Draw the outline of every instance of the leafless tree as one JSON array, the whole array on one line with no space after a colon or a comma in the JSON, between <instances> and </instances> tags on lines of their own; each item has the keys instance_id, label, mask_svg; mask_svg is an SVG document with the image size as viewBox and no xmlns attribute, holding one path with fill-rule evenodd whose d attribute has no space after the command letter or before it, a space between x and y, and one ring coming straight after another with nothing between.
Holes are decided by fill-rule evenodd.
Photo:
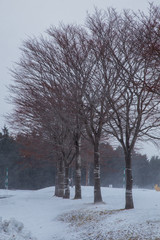
<instances>
[{"instance_id":1,"label":"leafless tree","mask_svg":"<svg viewBox=\"0 0 160 240\"><path fill-rule=\"evenodd\" d=\"M106 91L105 90L99 82L99 78L100 76L96 74L96 69L97 65L95 62L94 74L90 80L90 81L86 90L84 99L83 108L83 117L86 131L87 137L93 146L94 152L94 203L102 202L100 179L100 151L99 149L100 141L102 137L103 125L105 124L106 118L106 113L108 109L106 105L105 96ZM98 60L95 57L96 61Z\"/></svg>"},{"instance_id":2,"label":"leafless tree","mask_svg":"<svg viewBox=\"0 0 160 240\"><path fill-rule=\"evenodd\" d=\"M73 121L71 124L71 118L69 118L67 106L61 89L60 83L57 82L56 74L51 71L52 66L55 62L54 48L51 50L54 57L50 63L50 46L47 41L42 38L40 41L34 39L30 39L24 43L22 49L23 55L16 69L12 71L15 82L10 88L12 93L12 100L15 105L15 109L14 113L10 119L11 123L21 131L26 132L35 130L42 133L44 138L47 139L60 156L58 156L59 162L60 163L61 159L63 163L57 165L62 167L64 162L67 174L67 168L70 161L69 158L73 158L69 155L73 152L74 144L72 147L73 133ZM63 191L61 188L59 196L63 195ZM61 181L60 186L62 186L63 177L60 177ZM63 176L63 170L61 167L61 176ZM69 180L65 180L66 186ZM67 191L70 188L66 187Z\"/></svg>"},{"instance_id":3,"label":"leafless tree","mask_svg":"<svg viewBox=\"0 0 160 240\"><path fill-rule=\"evenodd\" d=\"M112 110L112 117L109 123L110 128L108 132L110 132L121 144L124 150L125 155L126 169L126 204L125 208L129 209L134 207L133 203L132 194L132 169L131 164L132 154L136 141L142 139L154 139L159 138L159 134L158 129L160 121L160 112L159 104L153 93L149 93L146 89L145 83L157 78L157 72L154 67L154 66L150 64L150 60L146 58L141 57L136 46L137 42L134 37L139 25L138 25L136 29L134 28L135 24L135 20L130 14L125 12L122 21L123 25L119 25L119 28L117 30L119 39L119 43L117 47L116 52L113 52L113 59L117 65L118 70L119 74L119 79L121 83L121 87L120 95L115 98L108 98L111 104ZM141 46L139 43L139 51Z\"/></svg>"},{"instance_id":4,"label":"leafless tree","mask_svg":"<svg viewBox=\"0 0 160 240\"><path fill-rule=\"evenodd\" d=\"M72 135L72 139L74 143L76 163L76 185L75 198L81 198L81 166L80 151L81 133L83 124L82 119L82 103L84 91L92 68L92 63L90 64L89 54L90 50L86 32L81 28L70 26L62 26L57 29L52 27L46 32L51 36L47 39L42 38L38 40L36 39L30 39L24 43L22 50L23 54L20 62L15 70L13 70L13 77L16 84L11 86L13 97L12 99L16 106L15 113L12 117L13 121L17 123L17 127L28 131L35 127L38 130L42 128L47 136L48 136L52 139L53 134L55 139L56 132L56 127L53 120L54 118L57 124L64 125L69 128Z\"/></svg>"},{"instance_id":5,"label":"leafless tree","mask_svg":"<svg viewBox=\"0 0 160 240\"><path fill-rule=\"evenodd\" d=\"M119 15L112 8L106 12L97 11L93 17L90 17L90 27L102 44L103 42L103 50L101 53L102 57L101 62L101 70L103 73L103 77L107 87L106 100L110 107L108 113L107 121L105 127L106 133L115 138L122 146L125 154L126 174L126 209L134 208L132 194L132 170L131 163L133 149L137 140L152 139L159 139L159 131L158 131L160 123L159 107L159 103L153 93L147 91L145 82L148 82L156 79L158 73L148 59L141 56L140 41L138 47L137 44L138 44L136 36L141 26L136 18L130 12L124 11L123 15Z\"/></svg>"},{"instance_id":6,"label":"leafless tree","mask_svg":"<svg viewBox=\"0 0 160 240\"><path fill-rule=\"evenodd\" d=\"M104 130L104 126L108 121L108 113L110 110L110 106L107 100L107 95L110 88L110 84L114 82L117 78L117 74L115 74L114 66L112 64L110 60L110 52L108 48L108 36L110 29L106 29L106 25L103 24L104 16L101 11L96 10L94 15L90 16L88 14L87 22L87 26L90 32L90 44L92 48L92 57L95 61L94 73L91 80L88 88L86 92L86 109L84 109L84 115L86 131L94 148L94 202L101 202L102 198L100 188L100 151L99 147L102 140ZM112 41L115 41L114 36L112 36ZM111 26L109 27L113 27L112 23Z\"/></svg>"},{"instance_id":7,"label":"leafless tree","mask_svg":"<svg viewBox=\"0 0 160 240\"><path fill-rule=\"evenodd\" d=\"M75 186L75 199L81 198L81 158L80 154L81 142L81 133L83 129L82 112L82 107L83 97L88 79L92 66L89 62L89 58L88 57L90 50L87 37L87 34L85 30L79 27L71 26L64 26L62 25L60 29L55 29L57 28L52 27L47 31L51 37L57 44L61 57L63 60L62 66L59 69L59 73L62 77L63 81L62 85L64 90L67 91L66 103L70 106L70 116L73 119L75 128L74 131L74 136L76 165Z\"/></svg>"}]
</instances>

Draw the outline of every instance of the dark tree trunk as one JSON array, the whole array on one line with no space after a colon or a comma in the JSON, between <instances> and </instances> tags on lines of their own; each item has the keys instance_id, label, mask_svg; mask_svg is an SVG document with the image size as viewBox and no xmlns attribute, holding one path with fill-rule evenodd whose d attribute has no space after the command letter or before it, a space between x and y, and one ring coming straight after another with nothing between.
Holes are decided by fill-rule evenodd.
<instances>
[{"instance_id":1,"label":"dark tree trunk","mask_svg":"<svg viewBox=\"0 0 160 240\"><path fill-rule=\"evenodd\" d=\"M99 143L95 143L94 148L94 203L98 203L102 202L101 190L100 183L100 158L99 147Z\"/></svg>"},{"instance_id":2,"label":"dark tree trunk","mask_svg":"<svg viewBox=\"0 0 160 240\"><path fill-rule=\"evenodd\" d=\"M81 139L79 136L75 144L76 152L76 165L75 180L75 195L74 199L80 199L82 198L81 193L81 158L80 151Z\"/></svg>"},{"instance_id":3,"label":"dark tree trunk","mask_svg":"<svg viewBox=\"0 0 160 240\"><path fill-rule=\"evenodd\" d=\"M87 163L86 170L86 186L89 186L90 184L90 166L89 165L91 164Z\"/></svg>"},{"instance_id":4,"label":"dark tree trunk","mask_svg":"<svg viewBox=\"0 0 160 240\"><path fill-rule=\"evenodd\" d=\"M69 181L69 168L68 164L65 163L65 170L64 185L64 193L63 198L68 199L70 198L70 194Z\"/></svg>"},{"instance_id":5,"label":"dark tree trunk","mask_svg":"<svg viewBox=\"0 0 160 240\"><path fill-rule=\"evenodd\" d=\"M125 154L126 169L125 173L126 171L126 202L125 209L133 209L134 207L133 201L132 190L133 183L132 172L131 156L131 152L129 152Z\"/></svg>"},{"instance_id":6,"label":"dark tree trunk","mask_svg":"<svg viewBox=\"0 0 160 240\"><path fill-rule=\"evenodd\" d=\"M59 171L58 166L58 161L56 164L56 170L55 183L55 196L58 196L58 169Z\"/></svg>"},{"instance_id":7,"label":"dark tree trunk","mask_svg":"<svg viewBox=\"0 0 160 240\"><path fill-rule=\"evenodd\" d=\"M59 160L57 163L57 171L55 190L55 196L59 197L63 197L64 193L64 165L63 160Z\"/></svg>"}]
</instances>

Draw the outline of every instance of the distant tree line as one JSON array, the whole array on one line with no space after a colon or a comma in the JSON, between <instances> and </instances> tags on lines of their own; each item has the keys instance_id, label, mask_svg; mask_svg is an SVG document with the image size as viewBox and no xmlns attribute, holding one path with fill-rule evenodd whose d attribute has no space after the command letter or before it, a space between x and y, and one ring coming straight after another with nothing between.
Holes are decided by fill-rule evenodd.
<instances>
[{"instance_id":1,"label":"distant tree line","mask_svg":"<svg viewBox=\"0 0 160 240\"><path fill-rule=\"evenodd\" d=\"M47 159L35 153L31 147L34 143L33 141L29 147L28 144L28 139L22 142L22 135L20 143L19 136L17 139L13 139L9 134L8 130L5 126L0 133L0 188L5 188L6 172L8 168L9 176L9 189L38 189L55 185L56 173L56 160L52 159ZM123 150L120 146L115 149L109 144L102 143L100 144L101 162L101 185L105 187L111 185L114 187L124 187L124 172L125 166ZM135 187L144 188L153 188L155 184L160 184L160 158L157 156L153 156L149 161L146 156L138 153L134 152L133 155L133 169L134 183ZM93 159L93 146L85 141L85 146L82 150L82 175L81 184L85 186L94 186L93 168L94 169L92 158ZM69 177L73 182L73 187L75 180L74 163L70 166Z\"/></svg>"},{"instance_id":2,"label":"distant tree line","mask_svg":"<svg viewBox=\"0 0 160 240\"><path fill-rule=\"evenodd\" d=\"M5 126L0 134L0 188L5 188L6 174L8 168L8 185L9 189L37 189L54 184L55 166L42 159L39 160L32 152L28 152L28 146L26 146L27 142L24 145L24 141L20 143L19 137L15 139L9 135L8 130Z\"/></svg>"},{"instance_id":3,"label":"distant tree line","mask_svg":"<svg viewBox=\"0 0 160 240\"><path fill-rule=\"evenodd\" d=\"M70 168L74 164L75 192L75 199L81 199L82 156L84 139L90 142L93 150L92 159L94 190L94 203L102 202L101 187L102 182L100 168L102 162L101 143L115 141L122 147L125 169L126 184L125 201L125 208L130 209L134 207L132 194L133 176L134 171L132 167L135 144L140 140L160 140L160 102L159 93L160 71L159 44L160 30L159 26L160 14L160 8L150 3L148 16L142 12L136 13L129 11L124 11L120 15L114 8L106 11L96 9L93 15L88 15L84 25L61 25L57 28L52 26L46 31L46 35L38 38L31 38L23 42L21 49L22 54L20 60L12 71L13 83L10 87L11 95L11 101L15 107L13 112L9 117L10 124L19 132L19 137L22 141L26 138L32 154L38 157L43 156L47 159L56 159L56 171L55 192L56 196L70 197L69 180ZM143 176L143 168L139 168ZM109 181L109 177L105 176L106 180ZM108 161L106 157L106 166Z\"/></svg>"}]
</instances>

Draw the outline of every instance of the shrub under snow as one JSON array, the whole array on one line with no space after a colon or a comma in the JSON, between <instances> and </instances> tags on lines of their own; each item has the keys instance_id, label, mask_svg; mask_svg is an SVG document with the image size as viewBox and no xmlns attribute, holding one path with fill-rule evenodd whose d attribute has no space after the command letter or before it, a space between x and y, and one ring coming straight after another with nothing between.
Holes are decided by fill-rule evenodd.
<instances>
[{"instance_id":1,"label":"shrub under snow","mask_svg":"<svg viewBox=\"0 0 160 240\"><path fill-rule=\"evenodd\" d=\"M31 233L26 231L24 228L24 227L23 223L20 222L12 218L13 219L7 220L3 220L3 222L1 217L0 220L0 240L36 240L36 238L32 237Z\"/></svg>"}]
</instances>

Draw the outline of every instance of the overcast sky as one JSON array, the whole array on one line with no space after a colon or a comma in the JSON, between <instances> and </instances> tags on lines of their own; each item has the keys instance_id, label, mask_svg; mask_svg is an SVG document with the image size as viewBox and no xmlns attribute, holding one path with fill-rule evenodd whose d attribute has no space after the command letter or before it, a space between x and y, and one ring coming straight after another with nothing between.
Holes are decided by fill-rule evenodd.
<instances>
[{"instance_id":1,"label":"overcast sky","mask_svg":"<svg viewBox=\"0 0 160 240\"><path fill-rule=\"evenodd\" d=\"M84 23L87 11L91 14L94 10L94 7L97 7L101 9L106 9L109 7L113 7L120 11L125 8L135 10L135 11L140 10L147 12L148 4L148 0L0 0L0 132L6 121L3 116L7 113L11 111L12 108L11 105L7 104L6 98L9 97L9 93L7 87L12 81L9 70L20 57L20 52L19 48L21 45L22 41L26 39L30 36L38 36L44 33L47 28L51 25L57 26L60 22L67 23L73 23L82 24ZM160 154L153 145L147 144L141 151L149 156L154 155ZM159 0L153 0L154 4L159 4Z\"/></svg>"}]
</instances>

